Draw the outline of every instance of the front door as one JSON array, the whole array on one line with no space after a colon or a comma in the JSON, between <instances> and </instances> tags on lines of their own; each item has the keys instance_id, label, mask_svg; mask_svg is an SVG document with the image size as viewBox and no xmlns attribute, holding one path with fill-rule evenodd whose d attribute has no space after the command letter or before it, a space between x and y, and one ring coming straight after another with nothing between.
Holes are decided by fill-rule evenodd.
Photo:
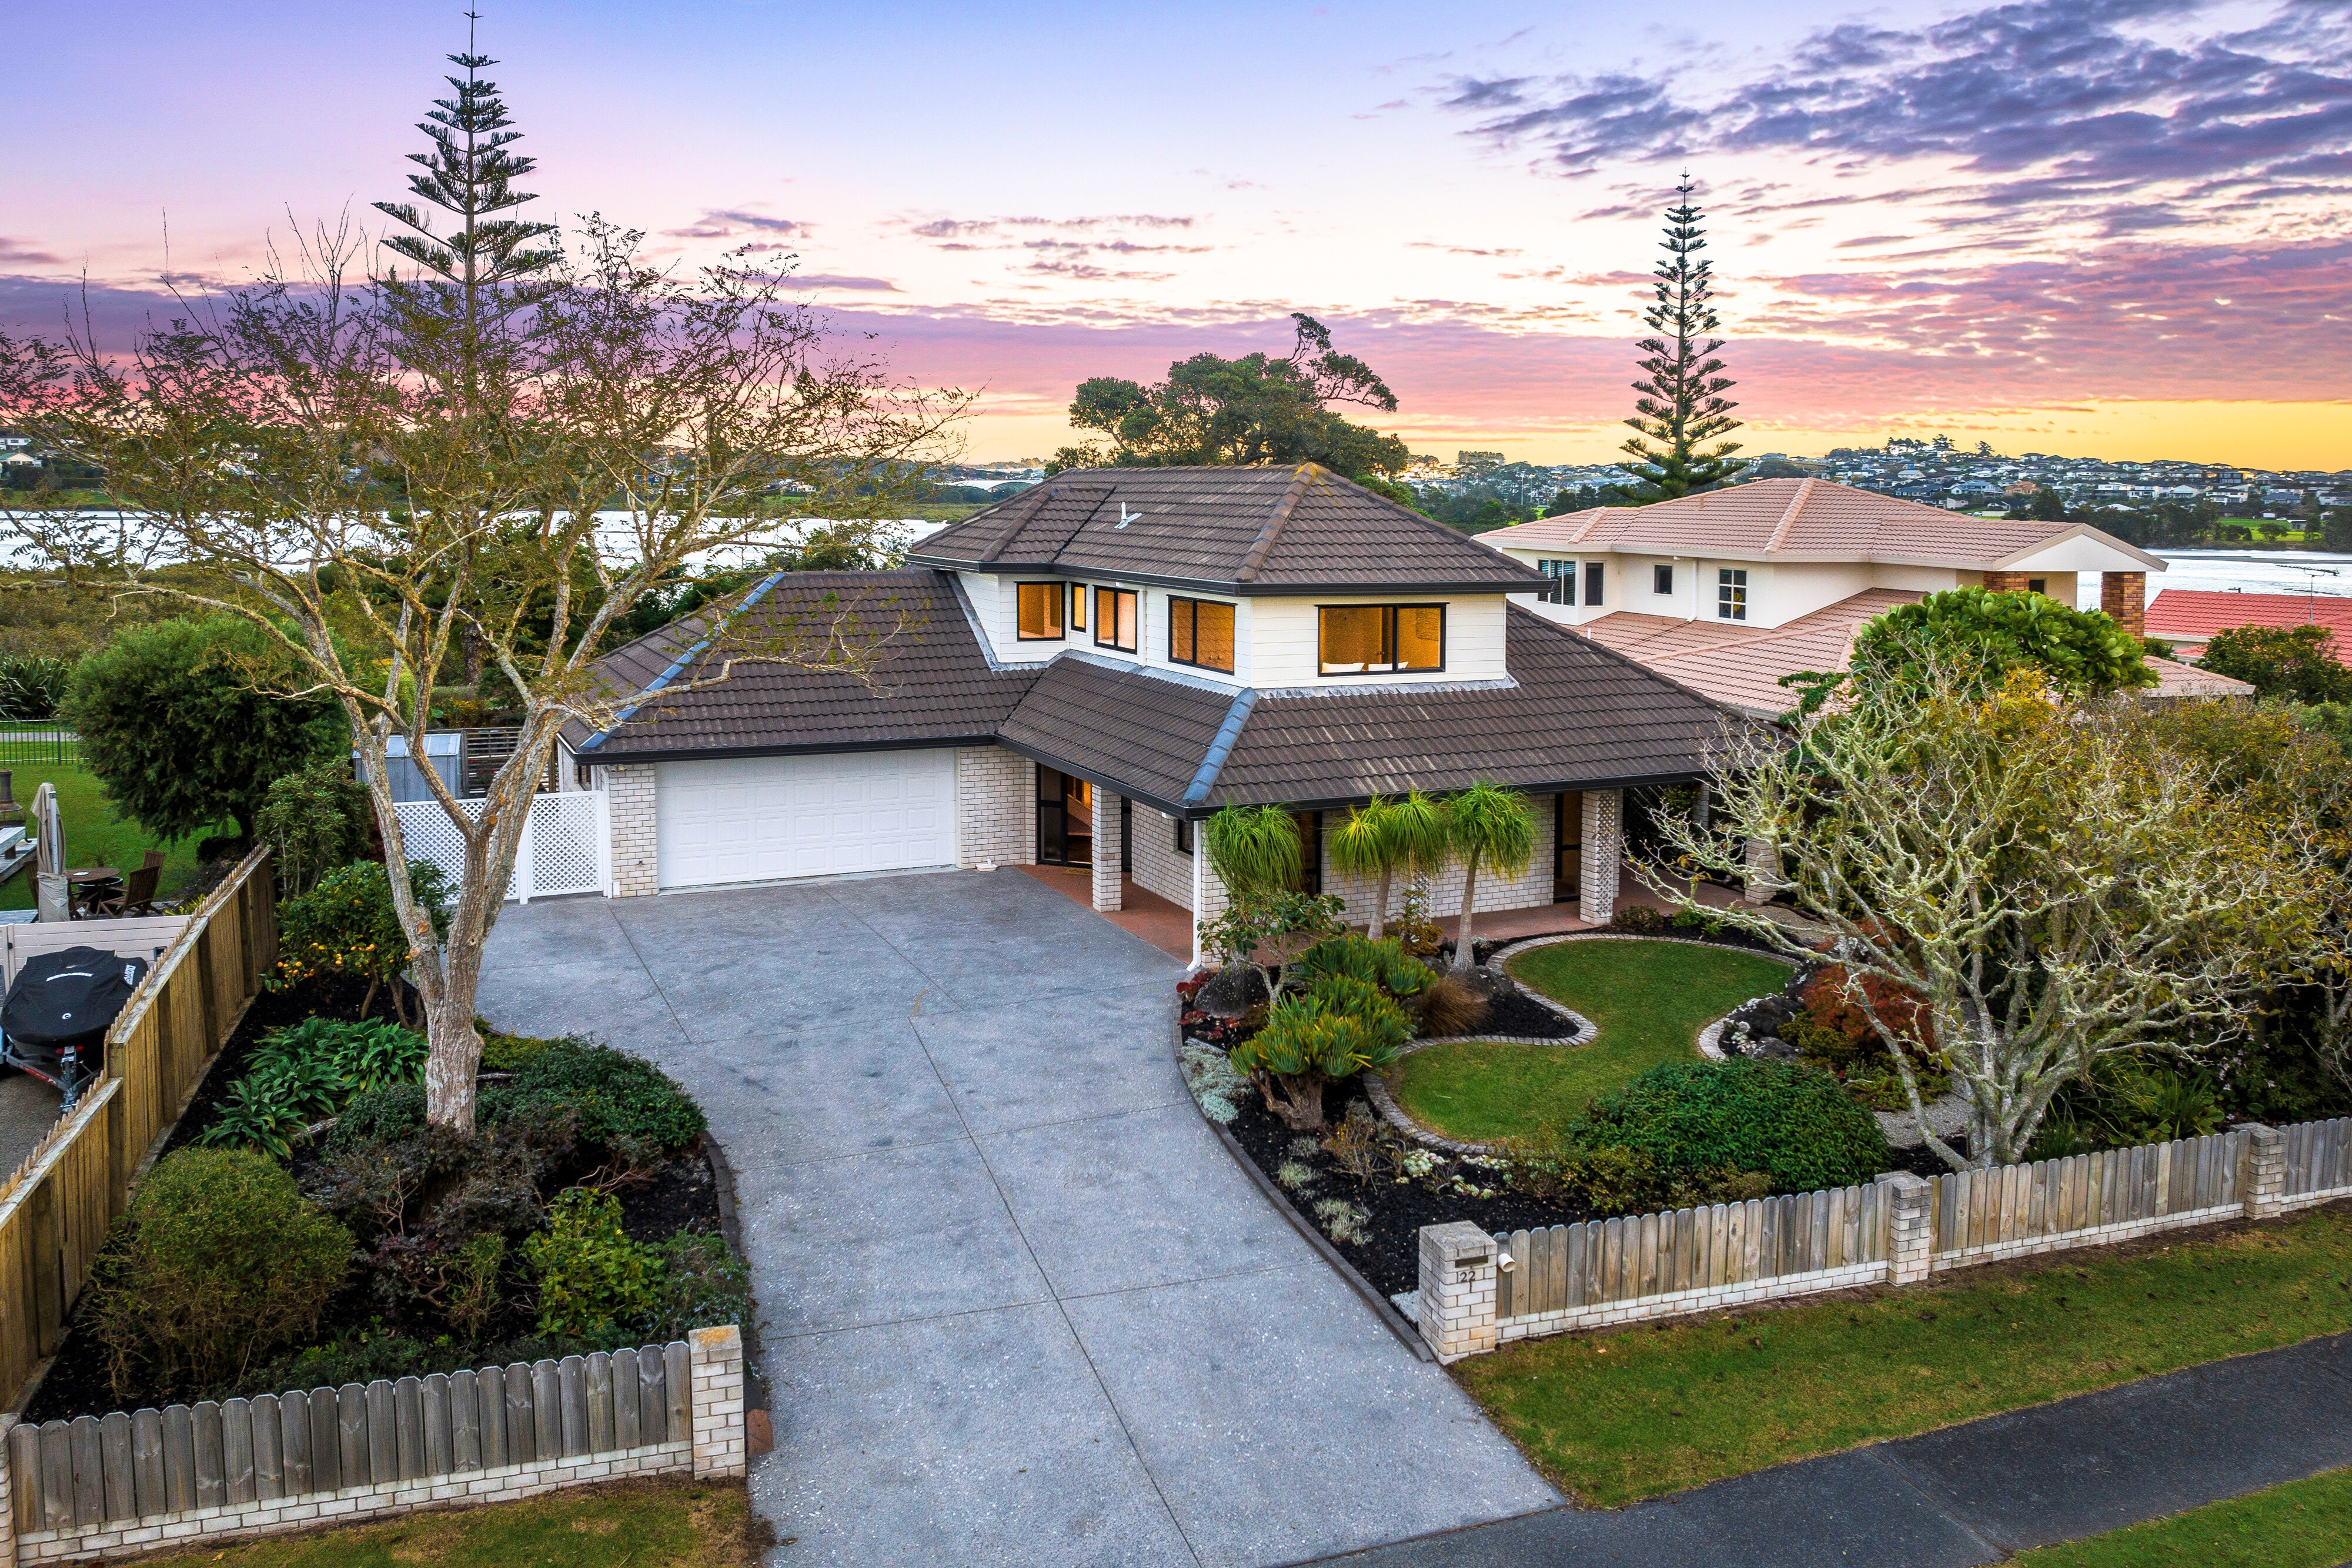
<instances>
[{"instance_id":1,"label":"front door","mask_svg":"<svg viewBox=\"0 0 2352 1568\"><path fill-rule=\"evenodd\" d=\"M1038 825L1037 859L1040 864L1090 866L1093 862L1093 785L1083 779L1041 765L1036 769Z\"/></svg>"},{"instance_id":2,"label":"front door","mask_svg":"<svg viewBox=\"0 0 2352 1568\"><path fill-rule=\"evenodd\" d=\"M1555 857L1553 899L1555 903L1576 902L1579 897L1581 856L1582 792L1570 790L1555 796Z\"/></svg>"}]
</instances>

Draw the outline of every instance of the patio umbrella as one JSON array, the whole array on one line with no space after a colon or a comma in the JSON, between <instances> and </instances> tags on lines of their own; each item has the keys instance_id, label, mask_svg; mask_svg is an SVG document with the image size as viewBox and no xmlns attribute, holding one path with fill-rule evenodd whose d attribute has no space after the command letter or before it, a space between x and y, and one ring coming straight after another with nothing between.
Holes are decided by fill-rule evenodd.
<instances>
[{"instance_id":1,"label":"patio umbrella","mask_svg":"<svg viewBox=\"0 0 2352 1568\"><path fill-rule=\"evenodd\" d=\"M37 838L36 889L37 896L37 921L58 921L71 918L66 873L64 832L53 784L43 782L36 792L31 809Z\"/></svg>"}]
</instances>

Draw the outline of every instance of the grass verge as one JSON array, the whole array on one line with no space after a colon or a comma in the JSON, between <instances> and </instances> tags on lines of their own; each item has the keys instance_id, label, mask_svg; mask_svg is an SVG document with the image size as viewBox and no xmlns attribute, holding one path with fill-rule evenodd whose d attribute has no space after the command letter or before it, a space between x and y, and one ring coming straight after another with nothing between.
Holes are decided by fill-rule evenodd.
<instances>
[{"instance_id":1,"label":"grass verge","mask_svg":"<svg viewBox=\"0 0 2352 1568\"><path fill-rule=\"evenodd\" d=\"M67 862L70 869L110 864L126 873L138 867L149 848L163 849L168 855L159 883L159 897L170 900L197 870L195 836L168 845L148 834L137 822L117 820L102 782L77 766L45 763L15 765L13 790L18 801L28 806L38 785L46 781L56 786L64 830ZM36 906L36 887L29 864L0 887L0 909L28 909Z\"/></svg>"},{"instance_id":2,"label":"grass verge","mask_svg":"<svg viewBox=\"0 0 2352 1568\"><path fill-rule=\"evenodd\" d=\"M767 1542L766 1529L751 1512L743 1483L641 1480L559 1491L518 1502L416 1514L390 1522L252 1540L146 1560L154 1568L188 1568L217 1563L238 1568L387 1568L420 1563L464 1568L754 1568Z\"/></svg>"},{"instance_id":3,"label":"grass verge","mask_svg":"<svg viewBox=\"0 0 2352 1568\"><path fill-rule=\"evenodd\" d=\"M1547 1477L1587 1504L1612 1506L1874 1440L1900 1437L2217 1359L2352 1329L2352 1205L2340 1205L2280 1222L2067 1259L1977 1269L1939 1288L1845 1295L1791 1308L1532 1341L1457 1364L1462 1383Z\"/></svg>"},{"instance_id":4,"label":"grass verge","mask_svg":"<svg viewBox=\"0 0 2352 1568\"><path fill-rule=\"evenodd\" d=\"M2197 1564L2199 1568L2332 1568L2352 1553L2352 1470L2336 1469L2094 1537L2029 1552L2010 1560L2010 1568L2139 1568L2160 1563Z\"/></svg>"},{"instance_id":5,"label":"grass verge","mask_svg":"<svg viewBox=\"0 0 2352 1568\"><path fill-rule=\"evenodd\" d=\"M1790 973L1788 967L1738 949L1665 942L1611 940L1565 943L1536 949L1506 961L1514 978L1594 1019L1600 1034L1591 1046L1558 1048L1478 1042L1426 1048L1403 1059L1391 1079L1396 1097L1414 1118L1449 1136L1481 1141L1530 1134L1576 1115L1594 1095L1617 1088L1651 1066L1692 1056L1697 1030L1752 997L1781 988Z\"/></svg>"}]
</instances>

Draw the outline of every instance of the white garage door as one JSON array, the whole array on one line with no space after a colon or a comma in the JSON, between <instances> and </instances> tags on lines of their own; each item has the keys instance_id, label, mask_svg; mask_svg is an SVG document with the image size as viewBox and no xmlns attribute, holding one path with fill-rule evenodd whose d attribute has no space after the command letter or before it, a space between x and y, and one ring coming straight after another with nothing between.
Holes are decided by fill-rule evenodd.
<instances>
[{"instance_id":1,"label":"white garage door","mask_svg":"<svg viewBox=\"0 0 2352 1568\"><path fill-rule=\"evenodd\" d=\"M659 883L666 888L942 865L954 860L952 748L801 757L738 758L663 763L656 766L656 809Z\"/></svg>"}]
</instances>

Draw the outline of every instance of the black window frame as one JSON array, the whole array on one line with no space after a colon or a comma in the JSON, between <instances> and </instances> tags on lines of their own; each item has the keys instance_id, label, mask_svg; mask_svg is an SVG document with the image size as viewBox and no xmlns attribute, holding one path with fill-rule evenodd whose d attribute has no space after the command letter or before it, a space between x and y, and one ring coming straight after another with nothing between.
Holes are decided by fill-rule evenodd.
<instances>
[{"instance_id":1,"label":"black window frame","mask_svg":"<svg viewBox=\"0 0 2352 1568\"><path fill-rule=\"evenodd\" d=\"M1194 855L1194 825L1192 820L1181 816L1173 819L1173 852L1189 857Z\"/></svg>"},{"instance_id":2,"label":"black window frame","mask_svg":"<svg viewBox=\"0 0 2352 1568\"><path fill-rule=\"evenodd\" d=\"M1237 661L1238 624L1237 605L1230 601L1171 595L1168 601L1169 608L1167 643L1167 661L1171 664L1229 674L1234 673ZM1233 648L1234 662L1220 666L1198 658L1197 611L1203 604L1226 610L1233 615ZM1176 626L1180 607L1190 613L1192 623L1192 639L1196 657L1190 659L1179 658L1176 653Z\"/></svg>"},{"instance_id":3,"label":"black window frame","mask_svg":"<svg viewBox=\"0 0 2352 1568\"><path fill-rule=\"evenodd\" d=\"M1550 559L1538 559L1538 569L1548 580L1536 595L1541 602L1570 603L1578 569L1577 561Z\"/></svg>"},{"instance_id":4,"label":"black window frame","mask_svg":"<svg viewBox=\"0 0 2352 1568\"><path fill-rule=\"evenodd\" d=\"M1318 625L1318 678L1378 678L1444 672L1450 657L1450 617L1446 601L1398 601L1375 604L1316 604ZM1328 610L1376 610L1385 612L1387 638L1393 656L1397 644L1395 618L1398 612L1409 609L1436 609L1440 613L1439 658L1437 664L1398 670L1392 661L1387 668L1353 671L1333 671L1326 668L1321 632L1321 614Z\"/></svg>"},{"instance_id":5,"label":"black window frame","mask_svg":"<svg viewBox=\"0 0 2352 1568\"><path fill-rule=\"evenodd\" d=\"M1586 607L1600 607L1605 603L1605 563L1598 560L1583 562L1583 578L1582 604Z\"/></svg>"},{"instance_id":6,"label":"black window frame","mask_svg":"<svg viewBox=\"0 0 2352 1568\"><path fill-rule=\"evenodd\" d=\"M1661 596L1671 596L1674 591L1674 566L1669 563L1654 563L1653 593Z\"/></svg>"},{"instance_id":7,"label":"black window frame","mask_svg":"<svg viewBox=\"0 0 2352 1568\"><path fill-rule=\"evenodd\" d=\"M1123 590L1111 587L1097 587L1092 591L1096 596L1091 617L1096 623L1093 632L1094 646L1129 653L1138 653L1140 644L1142 612L1143 609L1139 591ZM1122 596L1136 601L1131 623L1135 641L1120 644L1106 634L1106 628L1116 629L1118 619L1115 603L1112 614L1105 617L1100 598L1105 595Z\"/></svg>"},{"instance_id":8,"label":"black window frame","mask_svg":"<svg viewBox=\"0 0 2352 1568\"><path fill-rule=\"evenodd\" d=\"M1016 596L1014 615L1016 641L1067 641L1070 628L1066 591L1068 583L1032 580L1015 582ZM1020 599L1022 591L1030 588L1044 588L1062 591L1057 614L1060 630L1053 635L1031 635L1021 629L1022 617Z\"/></svg>"},{"instance_id":9,"label":"black window frame","mask_svg":"<svg viewBox=\"0 0 2352 1568\"><path fill-rule=\"evenodd\" d=\"M1074 581L1068 584L1070 594L1069 612L1066 618L1068 632L1073 636L1088 631L1088 603L1090 597L1090 584Z\"/></svg>"},{"instance_id":10,"label":"black window frame","mask_svg":"<svg viewBox=\"0 0 2352 1568\"><path fill-rule=\"evenodd\" d=\"M2029 591L2048 597L2048 578L2038 579L2029 579L2026 585Z\"/></svg>"}]
</instances>

